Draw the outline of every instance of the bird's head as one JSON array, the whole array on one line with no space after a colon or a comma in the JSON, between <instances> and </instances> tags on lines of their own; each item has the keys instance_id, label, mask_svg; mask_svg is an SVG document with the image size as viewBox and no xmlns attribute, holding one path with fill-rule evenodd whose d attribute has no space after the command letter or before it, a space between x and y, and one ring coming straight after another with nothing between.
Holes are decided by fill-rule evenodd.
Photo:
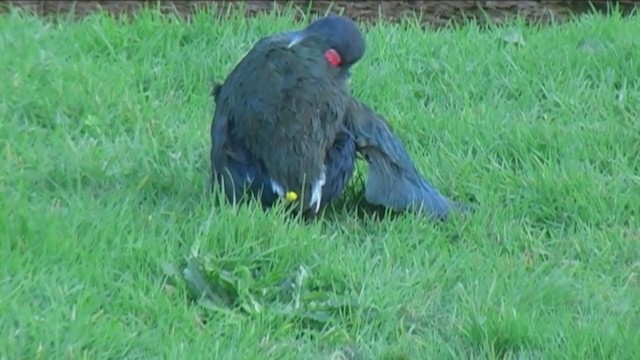
<instances>
[{"instance_id":1,"label":"bird's head","mask_svg":"<svg viewBox=\"0 0 640 360\"><path fill-rule=\"evenodd\" d=\"M365 50L365 40L356 23L347 17L335 15L331 15L321 18L309 24L306 28L301 31L295 32L289 46L290 47L300 43L304 40L311 37L322 37L324 46L323 53L325 58L329 65L340 69L340 76L348 77L350 67L360 60L364 56Z\"/></svg>"}]
</instances>

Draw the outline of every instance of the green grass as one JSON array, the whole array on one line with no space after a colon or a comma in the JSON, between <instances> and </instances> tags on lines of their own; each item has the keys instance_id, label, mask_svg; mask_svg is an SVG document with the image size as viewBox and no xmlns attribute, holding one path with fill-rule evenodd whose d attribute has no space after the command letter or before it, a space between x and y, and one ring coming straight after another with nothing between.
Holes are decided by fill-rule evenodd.
<instances>
[{"instance_id":1,"label":"green grass","mask_svg":"<svg viewBox=\"0 0 640 360\"><path fill-rule=\"evenodd\" d=\"M389 119L423 173L445 193L456 198L475 197L481 206L473 216L437 226L410 214L379 220L358 216L348 207L317 223L305 224L286 219L280 212L263 213L254 205L239 207L219 206L207 195L209 130L212 114L211 81L221 81L257 38L295 26L291 16L266 15L249 21L237 16L222 22L203 12L188 23L146 12L126 23L98 14L82 20L49 22L17 13L0 16L0 254L0 359L124 358L305 359L349 358L376 359L519 358L554 359L630 359L640 357L640 19L590 17L564 25L537 29L517 23L485 31L471 25L456 30L424 31L410 24L367 26L368 54L354 69L353 93ZM173 282L169 272L194 252L225 276L242 308L214 306L190 301L185 284ZM307 273L290 296L275 296L275 289L302 272ZM288 307L298 295L303 300L300 308Z\"/></svg>"}]
</instances>

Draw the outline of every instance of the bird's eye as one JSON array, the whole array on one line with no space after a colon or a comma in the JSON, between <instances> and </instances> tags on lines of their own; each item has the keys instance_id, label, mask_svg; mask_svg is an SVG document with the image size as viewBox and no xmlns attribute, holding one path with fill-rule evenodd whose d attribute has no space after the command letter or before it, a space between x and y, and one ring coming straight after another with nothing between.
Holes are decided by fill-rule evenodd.
<instances>
[{"instance_id":1,"label":"bird's eye","mask_svg":"<svg viewBox=\"0 0 640 360\"><path fill-rule=\"evenodd\" d=\"M341 63L342 62L341 57L335 49L327 49L329 50L325 51L324 56L326 60L330 65L334 67L338 67Z\"/></svg>"}]
</instances>

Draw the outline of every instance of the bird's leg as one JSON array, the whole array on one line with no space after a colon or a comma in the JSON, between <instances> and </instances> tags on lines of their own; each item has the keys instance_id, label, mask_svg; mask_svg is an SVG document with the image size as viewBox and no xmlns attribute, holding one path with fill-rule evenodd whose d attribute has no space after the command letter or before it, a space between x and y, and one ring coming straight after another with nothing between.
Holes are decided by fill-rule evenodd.
<instances>
[{"instance_id":1,"label":"bird's leg","mask_svg":"<svg viewBox=\"0 0 640 360\"><path fill-rule=\"evenodd\" d=\"M275 193L279 196L286 199L288 202L292 202L298 199L298 195L296 192L290 191L285 191L285 189L279 184L274 180L271 180L271 184L272 190Z\"/></svg>"},{"instance_id":2,"label":"bird's leg","mask_svg":"<svg viewBox=\"0 0 640 360\"><path fill-rule=\"evenodd\" d=\"M322 171L319 178L315 181L312 187L310 206L313 210L314 213L318 213L321 204L322 196L322 189L325 184L326 180L326 173L324 165ZM281 185L274 180L271 180L271 187L273 192L276 193L279 197L287 199L288 202L293 201L297 198L297 194L293 192L289 192L284 189Z\"/></svg>"},{"instance_id":3,"label":"bird's leg","mask_svg":"<svg viewBox=\"0 0 640 360\"><path fill-rule=\"evenodd\" d=\"M316 213L318 213L321 204L322 196L322 189L326 181L326 170L323 165L320 176L314 183L312 187L310 206L315 206L314 211Z\"/></svg>"}]
</instances>

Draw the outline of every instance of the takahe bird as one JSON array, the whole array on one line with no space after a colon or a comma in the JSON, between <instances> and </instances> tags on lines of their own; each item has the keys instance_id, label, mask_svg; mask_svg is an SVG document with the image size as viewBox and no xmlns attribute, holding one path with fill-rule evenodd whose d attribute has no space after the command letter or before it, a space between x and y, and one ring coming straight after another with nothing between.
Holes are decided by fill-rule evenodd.
<instances>
[{"instance_id":1,"label":"takahe bird","mask_svg":"<svg viewBox=\"0 0 640 360\"><path fill-rule=\"evenodd\" d=\"M254 50L263 42L262 48L277 47L288 41L287 47L295 46L311 36L324 39L320 44L328 69L318 59L318 51L299 51L298 55L313 53L312 61L302 60L290 54L282 56L297 65L297 73L284 72L299 79L297 88L288 88L289 93L298 91L296 99L313 103L308 96L318 91L324 97L315 105L320 108L328 103L339 111L325 109L322 118L337 126L325 127L316 134L307 134L307 140L322 143L314 149L327 149L320 154L325 156L319 180L315 184L319 191L321 201L313 198L314 211L328 203L343 192L354 171L356 151L362 155L369 165L365 189L365 199L368 203L396 210L423 211L433 219L446 219L453 210L471 210L470 205L455 202L445 197L419 173L401 141L394 133L384 118L365 104L352 97L345 89L350 67L363 57L365 50L364 39L353 22L341 16L328 16L311 23L305 30L281 34L261 40ZM298 167L277 154L270 157L275 160L277 166L267 167L267 157L261 154L265 141L275 152L282 143L301 144L293 130L272 128L275 133L272 138L265 138L257 122L252 122L246 111L237 108L238 104L253 105L252 117L264 120L264 116L258 113L260 108L271 108L271 125L295 124L298 117L298 130L306 117L289 109L282 116L278 112L284 109L279 101L292 101L283 92L266 98L270 100L265 107L265 97L256 104L254 99L235 99L225 112L216 112L212 129L212 167L215 179L225 179L225 193L230 200L248 193L254 195L261 194L260 200L265 207L271 206L277 198L285 196L286 192L271 171L278 166L302 173L305 165ZM234 82L227 81L228 92L248 94L248 89L239 92L234 86L250 84L253 94L263 94L264 89L255 83L257 79L237 70ZM234 130L235 122L232 111L238 111L242 118L246 119L254 138L264 140L251 151L248 140ZM223 85L215 85L214 98L218 108ZM313 78L327 76L317 89ZM259 65L267 62L264 58L253 61ZM343 114L346 129L339 125ZM255 55L251 51L245 58ZM274 118L286 120L279 123ZM303 144L314 146L309 141ZM331 71L331 64L337 72ZM334 85L338 90L331 90Z\"/></svg>"},{"instance_id":2,"label":"takahe bird","mask_svg":"<svg viewBox=\"0 0 640 360\"><path fill-rule=\"evenodd\" d=\"M223 84L214 88L215 110L211 131L212 146L211 153L212 176L214 184L222 184L227 200L236 201L248 194L259 195L263 207L270 207L277 198L298 199L306 213L316 214L320 208L342 192L353 174L356 155L354 137L345 129L344 120L351 98L346 81L350 67L363 57L365 49L364 38L355 23L343 16L328 16L315 21L301 31L288 32L261 39L234 68Z\"/></svg>"}]
</instances>

